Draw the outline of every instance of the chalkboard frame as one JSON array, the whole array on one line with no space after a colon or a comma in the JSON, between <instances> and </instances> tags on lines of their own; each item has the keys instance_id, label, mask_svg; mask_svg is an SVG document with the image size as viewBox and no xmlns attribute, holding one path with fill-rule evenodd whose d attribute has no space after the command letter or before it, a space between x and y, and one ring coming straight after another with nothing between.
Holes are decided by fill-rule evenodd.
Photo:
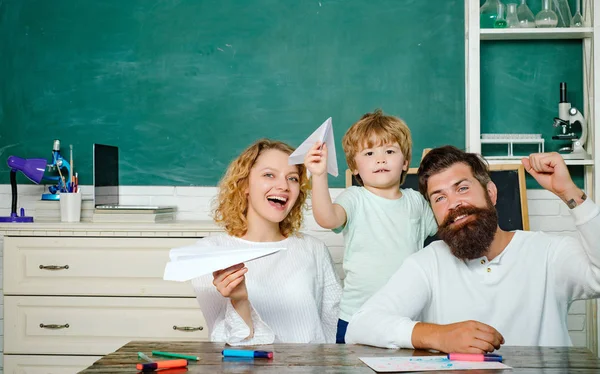
<instances>
[{"instance_id":1,"label":"chalkboard frame","mask_svg":"<svg viewBox=\"0 0 600 374\"><path fill-rule=\"evenodd\" d=\"M521 209L522 230L529 231L529 220L527 200L526 189L526 179L524 167L520 164L491 164L489 167L490 173L501 171L516 171L518 175L519 193L519 197ZM354 178L350 169L346 169L345 179L346 181L346 188L357 184L353 184ZM416 175L418 168L411 168L407 171L409 175ZM426 151L422 154L425 155Z\"/></svg>"},{"instance_id":2,"label":"chalkboard frame","mask_svg":"<svg viewBox=\"0 0 600 374\"><path fill-rule=\"evenodd\" d=\"M495 171L512 171L516 170L518 175L519 191L523 229L525 231L529 231L529 218L527 201L526 186L526 178L524 166L521 164L492 164L488 166L491 173ZM501 191L498 192L500 195Z\"/></svg>"}]
</instances>

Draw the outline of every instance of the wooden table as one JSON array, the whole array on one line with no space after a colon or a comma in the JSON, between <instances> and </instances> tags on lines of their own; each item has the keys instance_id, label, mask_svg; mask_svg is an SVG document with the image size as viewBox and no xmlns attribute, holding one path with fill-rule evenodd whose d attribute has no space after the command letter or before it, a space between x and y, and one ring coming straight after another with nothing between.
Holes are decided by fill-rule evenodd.
<instances>
[{"instance_id":1,"label":"wooden table","mask_svg":"<svg viewBox=\"0 0 600 374\"><path fill-rule=\"evenodd\" d=\"M253 347L254 349L274 351L274 359L238 360L224 361L221 352L225 347L223 343L200 342L141 342L135 341L127 344L113 353L107 355L80 373L88 374L109 373L136 373L135 364L140 362L137 357L137 351L143 352L149 356L152 350L189 354L201 357L201 362L189 361L188 369L171 369L158 371L157 374L202 373L285 373L303 374L356 373L371 374L375 372L360 361L358 357L367 356L401 356L436 355L427 351L403 350L391 350L358 345L314 344L281 344ZM512 371L493 370L483 370L467 371L472 374L511 373L549 373L553 374L574 373L600 373L600 361L586 348L558 347L503 347L498 353L503 355L504 363L514 368Z\"/></svg>"}]
</instances>

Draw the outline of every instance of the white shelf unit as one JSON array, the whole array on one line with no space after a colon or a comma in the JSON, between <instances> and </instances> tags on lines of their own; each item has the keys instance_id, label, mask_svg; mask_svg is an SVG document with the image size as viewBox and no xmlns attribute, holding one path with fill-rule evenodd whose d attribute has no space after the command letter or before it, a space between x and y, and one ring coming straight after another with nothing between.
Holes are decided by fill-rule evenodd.
<instances>
[{"instance_id":1,"label":"white shelf unit","mask_svg":"<svg viewBox=\"0 0 600 374\"><path fill-rule=\"evenodd\" d=\"M583 27L581 28L554 28L540 29L532 28L494 29L480 29L480 40L530 40L553 39L578 39L591 38L593 34L593 27Z\"/></svg>"},{"instance_id":2,"label":"white shelf unit","mask_svg":"<svg viewBox=\"0 0 600 374\"><path fill-rule=\"evenodd\" d=\"M480 29L479 14L480 2L473 0L465 0L465 82L466 124L465 130L466 142L466 149L471 152L481 153L480 71L480 44L482 40L540 40L581 39L583 46L583 78L585 115L588 122L588 137L585 148L591 156L592 160L566 160L567 165L584 165L585 169L584 181L586 193L596 201L600 201L600 173L596 171L594 160L600 156L600 142L595 139L596 127L595 114L600 112L600 74L595 74L595 70L600 68L600 0L581 0L585 24L583 28L565 28L543 29L528 28L520 29ZM600 325L600 313L597 313L597 305L596 300L587 301L587 346L597 355L600 344L600 337L597 330ZM520 163L520 160L490 160L490 164L507 163Z\"/></svg>"},{"instance_id":3,"label":"white shelf unit","mask_svg":"<svg viewBox=\"0 0 600 374\"><path fill-rule=\"evenodd\" d=\"M486 158L486 160L490 165L499 164L521 164L521 163L520 159L502 159ZM593 160L565 160L565 161L567 165L580 166L589 166L594 165L594 164Z\"/></svg>"}]
</instances>

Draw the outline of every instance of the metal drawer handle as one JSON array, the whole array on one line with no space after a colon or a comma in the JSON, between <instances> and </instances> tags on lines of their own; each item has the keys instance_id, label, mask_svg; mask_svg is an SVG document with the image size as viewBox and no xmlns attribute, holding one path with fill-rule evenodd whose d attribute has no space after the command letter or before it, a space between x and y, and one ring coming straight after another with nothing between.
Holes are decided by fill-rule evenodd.
<instances>
[{"instance_id":1,"label":"metal drawer handle","mask_svg":"<svg viewBox=\"0 0 600 374\"><path fill-rule=\"evenodd\" d=\"M50 270L58 270L69 269L69 265L60 266L56 265L39 265L39 269Z\"/></svg>"},{"instance_id":2,"label":"metal drawer handle","mask_svg":"<svg viewBox=\"0 0 600 374\"><path fill-rule=\"evenodd\" d=\"M40 326L40 328L54 329L58 329L69 328L69 324L60 325L56 324L50 324L46 325L42 323L38 326Z\"/></svg>"},{"instance_id":3,"label":"metal drawer handle","mask_svg":"<svg viewBox=\"0 0 600 374\"><path fill-rule=\"evenodd\" d=\"M183 331L189 331L187 332L194 331L199 331L203 330L203 327L201 326L197 327L183 326L178 326L174 325L173 328L174 330Z\"/></svg>"}]
</instances>

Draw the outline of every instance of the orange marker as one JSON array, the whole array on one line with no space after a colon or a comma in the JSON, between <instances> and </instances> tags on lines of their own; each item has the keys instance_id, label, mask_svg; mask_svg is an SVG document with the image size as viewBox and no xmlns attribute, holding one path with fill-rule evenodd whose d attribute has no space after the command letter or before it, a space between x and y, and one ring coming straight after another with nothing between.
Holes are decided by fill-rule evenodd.
<instances>
[{"instance_id":1,"label":"orange marker","mask_svg":"<svg viewBox=\"0 0 600 374\"><path fill-rule=\"evenodd\" d=\"M135 366L137 370L146 371L151 371L159 369L173 368L186 367L188 364L187 360L183 359L178 359L176 360L172 360L158 361L150 363L139 363Z\"/></svg>"}]
</instances>

